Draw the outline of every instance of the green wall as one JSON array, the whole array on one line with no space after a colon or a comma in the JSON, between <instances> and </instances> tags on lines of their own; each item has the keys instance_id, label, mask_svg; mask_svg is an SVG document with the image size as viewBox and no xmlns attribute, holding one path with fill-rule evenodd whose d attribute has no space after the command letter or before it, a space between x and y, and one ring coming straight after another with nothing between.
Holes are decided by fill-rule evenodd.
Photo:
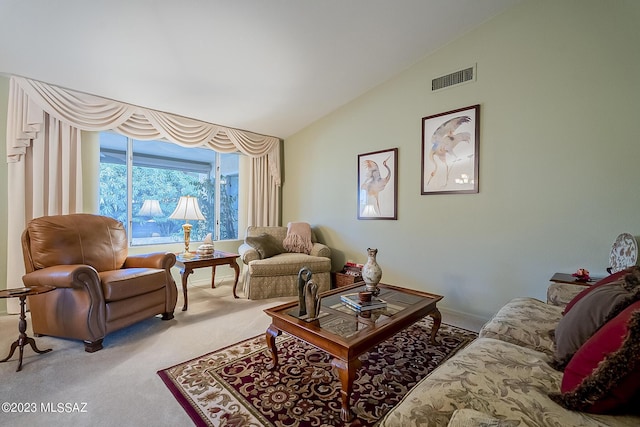
<instances>
[{"instance_id":1,"label":"green wall","mask_svg":"<svg viewBox=\"0 0 640 427\"><path fill-rule=\"evenodd\" d=\"M621 231L640 236L640 204L638 162L640 158L640 140L635 126L640 98L640 25L640 1L550 1L528 0L444 47L411 68L285 140L283 200L283 221L305 220L319 227L322 239L334 249L333 269L337 271L346 260L365 262L367 247L379 248L378 261L384 271L382 281L444 295L443 308L486 319L508 300L519 295L544 299L548 280L555 271L572 272L583 266L595 274L605 274L611 245ZM481 104L480 193L468 195L421 195L421 117L476 104ZM392 148L399 148L398 221L358 221L356 214L357 192L357 154ZM477 63L477 81L431 94L430 79Z\"/></svg>"}]
</instances>

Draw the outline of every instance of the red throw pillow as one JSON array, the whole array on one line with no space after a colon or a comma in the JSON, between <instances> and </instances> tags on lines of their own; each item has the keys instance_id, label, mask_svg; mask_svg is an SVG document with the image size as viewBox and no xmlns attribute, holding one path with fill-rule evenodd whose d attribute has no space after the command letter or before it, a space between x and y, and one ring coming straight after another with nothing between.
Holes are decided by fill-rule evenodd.
<instances>
[{"instance_id":1,"label":"red throw pillow","mask_svg":"<svg viewBox=\"0 0 640 427\"><path fill-rule=\"evenodd\" d=\"M633 267L631 267L612 274L600 280L594 284L587 287L572 299L566 306L563 312L563 315L569 312L570 309L579 301L590 292L599 287L621 279L630 272Z\"/></svg>"},{"instance_id":2,"label":"red throw pillow","mask_svg":"<svg viewBox=\"0 0 640 427\"><path fill-rule=\"evenodd\" d=\"M551 398L568 409L593 413L618 413L633 410L633 407L638 405L640 396L640 339L640 300L628 307L617 316L608 322L585 343L575 354L564 371L560 393L549 394Z\"/></svg>"}]
</instances>

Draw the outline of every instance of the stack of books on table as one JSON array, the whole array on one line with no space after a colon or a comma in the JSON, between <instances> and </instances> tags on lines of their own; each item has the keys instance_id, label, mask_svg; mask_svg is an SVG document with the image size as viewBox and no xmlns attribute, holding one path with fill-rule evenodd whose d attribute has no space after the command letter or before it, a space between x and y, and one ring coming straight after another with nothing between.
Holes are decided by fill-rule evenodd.
<instances>
[{"instance_id":1,"label":"stack of books on table","mask_svg":"<svg viewBox=\"0 0 640 427\"><path fill-rule=\"evenodd\" d=\"M373 297L371 301L364 302L359 300L358 293L349 293L341 296L341 301L348 306L348 307L357 311L364 311L377 309L386 308L387 304L384 300L374 297Z\"/></svg>"}]
</instances>

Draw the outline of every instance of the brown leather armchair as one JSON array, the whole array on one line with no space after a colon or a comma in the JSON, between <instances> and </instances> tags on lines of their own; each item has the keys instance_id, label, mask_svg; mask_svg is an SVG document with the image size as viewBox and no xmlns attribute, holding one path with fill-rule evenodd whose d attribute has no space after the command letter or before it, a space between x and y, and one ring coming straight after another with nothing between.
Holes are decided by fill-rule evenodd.
<instances>
[{"instance_id":1,"label":"brown leather armchair","mask_svg":"<svg viewBox=\"0 0 640 427\"><path fill-rule=\"evenodd\" d=\"M122 223L112 218L88 214L71 214L41 217L31 220L22 234L22 246L26 273L23 277L24 286L43 284L55 286L55 291L29 298L33 332L37 335L45 335L84 340L86 352L94 352L102 349L103 338L109 333L161 313L163 320L172 319L177 300L177 288L170 271L176 260L175 254L162 252L129 256L126 232Z\"/></svg>"}]
</instances>

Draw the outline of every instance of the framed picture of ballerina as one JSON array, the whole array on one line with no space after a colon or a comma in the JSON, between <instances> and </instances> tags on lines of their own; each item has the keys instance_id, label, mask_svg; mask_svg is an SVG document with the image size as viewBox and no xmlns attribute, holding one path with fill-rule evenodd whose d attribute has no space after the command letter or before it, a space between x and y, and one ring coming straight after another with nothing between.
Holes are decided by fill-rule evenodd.
<instances>
[{"instance_id":1,"label":"framed picture of ballerina","mask_svg":"<svg viewBox=\"0 0 640 427\"><path fill-rule=\"evenodd\" d=\"M397 220L398 164L398 148L391 149L367 153L358 155L358 219L380 219Z\"/></svg>"},{"instance_id":2,"label":"framed picture of ballerina","mask_svg":"<svg viewBox=\"0 0 640 427\"><path fill-rule=\"evenodd\" d=\"M422 176L421 195L435 194L478 193L479 141L479 133L480 105L471 106L422 118Z\"/></svg>"}]
</instances>

